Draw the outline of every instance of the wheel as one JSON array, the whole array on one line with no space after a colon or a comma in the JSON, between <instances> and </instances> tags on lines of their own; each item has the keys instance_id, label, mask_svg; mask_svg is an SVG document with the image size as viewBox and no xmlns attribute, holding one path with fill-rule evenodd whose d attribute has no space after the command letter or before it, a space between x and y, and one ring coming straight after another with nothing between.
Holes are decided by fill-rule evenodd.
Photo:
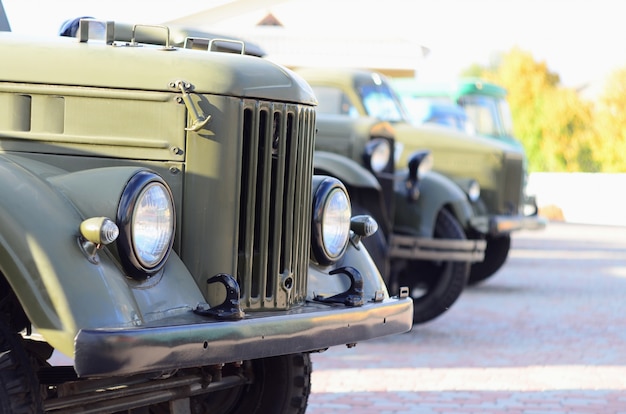
<instances>
[{"instance_id":1,"label":"wheel","mask_svg":"<svg viewBox=\"0 0 626 414\"><path fill-rule=\"evenodd\" d=\"M388 282L390 269L389 270L388 249L388 244L386 238L386 236L380 227L373 235L362 239L363 244L372 258L375 264L386 282ZM369 215L374 217L368 210L356 202L352 207L353 215Z\"/></svg>"},{"instance_id":2,"label":"wheel","mask_svg":"<svg viewBox=\"0 0 626 414\"><path fill-rule=\"evenodd\" d=\"M449 261L439 262L420 260L412 260L399 272L398 279L400 286L408 286L414 305L414 311L413 324L419 324L432 320L448 310L459 297L467 283L469 272L469 263ZM442 209L438 214L435 226L434 238L442 239L465 239L464 231L454 216L449 211Z\"/></svg>"},{"instance_id":3,"label":"wheel","mask_svg":"<svg viewBox=\"0 0 626 414\"><path fill-rule=\"evenodd\" d=\"M267 413L286 414L304 414L310 393L311 365L310 354L302 353L268 358L250 361L252 370L251 383L244 385L191 398L191 412L195 414L263 414Z\"/></svg>"},{"instance_id":4,"label":"wheel","mask_svg":"<svg viewBox=\"0 0 626 414\"><path fill-rule=\"evenodd\" d=\"M30 359L22 344L21 338L10 329L4 321L0 319L0 414L26 414L43 412L43 405L40 396L40 387Z\"/></svg>"},{"instance_id":5,"label":"wheel","mask_svg":"<svg viewBox=\"0 0 626 414\"><path fill-rule=\"evenodd\" d=\"M474 285L483 281L495 274L504 264L508 256L511 244L511 236L507 234L508 235L487 238L487 243L483 262L474 263L471 267L468 283Z\"/></svg>"}]
</instances>

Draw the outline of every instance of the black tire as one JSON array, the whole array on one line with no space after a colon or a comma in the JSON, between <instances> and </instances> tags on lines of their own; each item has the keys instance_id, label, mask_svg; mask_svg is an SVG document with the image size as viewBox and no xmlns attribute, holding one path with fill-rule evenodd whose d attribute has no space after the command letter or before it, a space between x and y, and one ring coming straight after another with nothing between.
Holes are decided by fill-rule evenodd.
<instances>
[{"instance_id":1,"label":"black tire","mask_svg":"<svg viewBox=\"0 0 626 414\"><path fill-rule=\"evenodd\" d=\"M408 286L410 294L413 299L414 309L413 324L419 324L432 320L447 311L459 297L467 283L469 272L469 263L452 261L438 262L419 260L408 261L406 266L400 271L398 279L400 286ZM463 229L456 218L449 211L442 209L438 214L435 227L434 237L442 239L466 239Z\"/></svg>"},{"instance_id":2,"label":"black tire","mask_svg":"<svg viewBox=\"0 0 626 414\"><path fill-rule=\"evenodd\" d=\"M21 338L10 329L4 321L0 319L0 414L27 414L43 412L43 406L40 394L40 387L32 364L28 354L23 347Z\"/></svg>"},{"instance_id":3,"label":"black tire","mask_svg":"<svg viewBox=\"0 0 626 414\"><path fill-rule=\"evenodd\" d=\"M385 282L389 282L390 272L390 268L388 254L388 244L386 238L386 236L380 227L374 234L361 240L382 275ZM368 215L373 216L368 210L357 203L352 205L352 211L353 215Z\"/></svg>"},{"instance_id":4,"label":"black tire","mask_svg":"<svg viewBox=\"0 0 626 414\"><path fill-rule=\"evenodd\" d=\"M309 353L302 353L261 359L251 361L253 374L252 383L226 390L215 392L192 398L191 403L191 412L195 414L263 414L267 413L286 414L304 414L307 406L310 392L312 364Z\"/></svg>"},{"instance_id":5,"label":"black tire","mask_svg":"<svg viewBox=\"0 0 626 414\"><path fill-rule=\"evenodd\" d=\"M468 284L474 285L487 279L494 275L505 263L509 253L511 245L511 236L507 234L508 235L487 238L487 243L485 253L484 261L472 264L469 277Z\"/></svg>"}]
</instances>

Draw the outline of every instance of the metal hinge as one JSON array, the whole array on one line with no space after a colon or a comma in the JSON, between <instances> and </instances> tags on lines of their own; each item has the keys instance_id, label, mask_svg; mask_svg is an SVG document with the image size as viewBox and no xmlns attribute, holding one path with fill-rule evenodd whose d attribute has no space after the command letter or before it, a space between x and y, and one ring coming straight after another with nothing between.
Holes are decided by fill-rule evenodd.
<instances>
[{"instance_id":1,"label":"metal hinge","mask_svg":"<svg viewBox=\"0 0 626 414\"><path fill-rule=\"evenodd\" d=\"M191 98L189 92L193 90L193 85L187 82L180 80L169 83L170 88L179 89L182 94L182 100L186 107L191 117L191 125L184 130L196 132L204 128L211 118L211 115L204 115L199 107Z\"/></svg>"}]
</instances>

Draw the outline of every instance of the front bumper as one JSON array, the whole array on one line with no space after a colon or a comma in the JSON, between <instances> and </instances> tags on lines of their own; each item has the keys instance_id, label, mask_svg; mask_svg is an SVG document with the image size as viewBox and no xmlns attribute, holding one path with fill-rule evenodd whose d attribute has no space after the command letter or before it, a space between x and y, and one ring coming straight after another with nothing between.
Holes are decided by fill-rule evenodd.
<instances>
[{"instance_id":1,"label":"front bumper","mask_svg":"<svg viewBox=\"0 0 626 414\"><path fill-rule=\"evenodd\" d=\"M546 219L537 215L532 215L528 216L524 215L511 216L503 215L496 215L494 216L485 216L473 217L470 221L470 226L480 233L492 236L502 235L521 230L539 230L545 228L547 223Z\"/></svg>"},{"instance_id":2,"label":"front bumper","mask_svg":"<svg viewBox=\"0 0 626 414\"><path fill-rule=\"evenodd\" d=\"M260 313L250 313L241 321L214 321L190 312L184 316L171 318L165 326L162 320L158 326L144 326L137 328L80 330L75 341L75 369L80 377L125 375L143 372L171 371L175 369L216 364L324 349L334 345L352 344L362 341L409 331L412 326L413 313L411 297L385 299L379 302L368 302L358 308L309 302L305 306L284 312Z\"/></svg>"},{"instance_id":3,"label":"front bumper","mask_svg":"<svg viewBox=\"0 0 626 414\"><path fill-rule=\"evenodd\" d=\"M483 240L438 239L437 239L396 234L392 234L389 239L388 248L390 258L417 260L451 261L472 262L483 262L487 242Z\"/></svg>"}]
</instances>

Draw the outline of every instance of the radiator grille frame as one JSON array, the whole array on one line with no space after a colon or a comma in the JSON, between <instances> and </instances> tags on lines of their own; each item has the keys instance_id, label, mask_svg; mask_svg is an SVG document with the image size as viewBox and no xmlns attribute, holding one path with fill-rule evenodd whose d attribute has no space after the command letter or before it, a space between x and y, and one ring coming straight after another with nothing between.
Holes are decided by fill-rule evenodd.
<instances>
[{"instance_id":1,"label":"radiator grille frame","mask_svg":"<svg viewBox=\"0 0 626 414\"><path fill-rule=\"evenodd\" d=\"M311 211L312 206L311 191L315 127L315 112L313 107L294 104L249 100L245 100L242 107L243 119L242 138L243 142L241 171L237 277L241 290L241 305L246 310L285 310L302 303L306 299L308 266L310 253Z\"/></svg>"}]
</instances>

